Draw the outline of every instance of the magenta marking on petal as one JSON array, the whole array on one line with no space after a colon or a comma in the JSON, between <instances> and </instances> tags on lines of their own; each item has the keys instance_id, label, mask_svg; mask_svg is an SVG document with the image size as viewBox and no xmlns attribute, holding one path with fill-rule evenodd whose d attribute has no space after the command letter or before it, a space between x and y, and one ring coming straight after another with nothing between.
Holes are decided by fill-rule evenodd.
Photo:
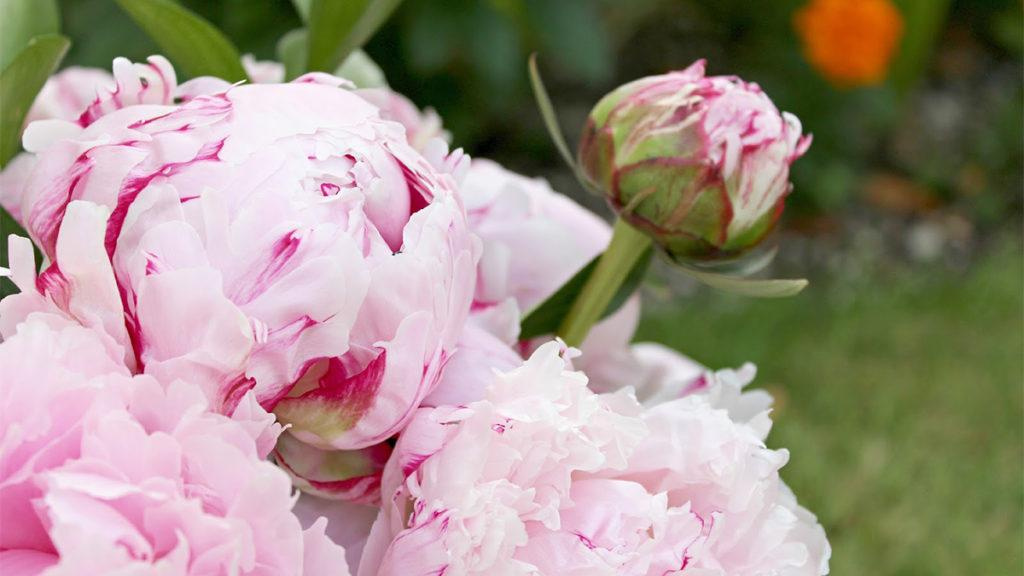
<instances>
[{"instance_id":1,"label":"magenta marking on petal","mask_svg":"<svg viewBox=\"0 0 1024 576\"><path fill-rule=\"evenodd\" d=\"M593 550L598 547L591 541L591 539L585 536L578 531L574 531L573 534L577 536L581 543L582 543L589 549Z\"/></svg>"},{"instance_id":2,"label":"magenta marking on petal","mask_svg":"<svg viewBox=\"0 0 1024 576\"><path fill-rule=\"evenodd\" d=\"M332 196L338 194L340 191L340 187L336 184L327 182L320 184L320 191L323 196Z\"/></svg>"},{"instance_id":3,"label":"magenta marking on petal","mask_svg":"<svg viewBox=\"0 0 1024 576\"><path fill-rule=\"evenodd\" d=\"M319 381L320 387L308 393L302 397L311 396L336 401L359 408L358 413L364 412L372 403L376 392L382 382L385 371L387 351L382 349L380 354L370 361L362 371L349 377L340 358L331 358L329 362L329 368Z\"/></svg>"},{"instance_id":4,"label":"magenta marking on petal","mask_svg":"<svg viewBox=\"0 0 1024 576\"><path fill-rule=\"evenodd\" d=\"M404 477L408 477L415 473L425 460L429 458L433 453L427 454L414 454L407 456L405 460L402 463L402 472Z\"/></svg>"},{"instance_id":5,"label":"magenta marking on petal","mask_svg":"<svg viewBox=\"0 0 1024 576\"><path fill-rule=\"evenodd\" d=\"M498 302L478 300L474 299L471 304L470 313L476 313L488 310L499 304Z\"/></svg>"},{"instance_id":6,"label":"magenta marking on petal","mask_svg":"<svg viewBox=\"0 0 1024 576\"><path fill-rule=\"evenodd\" d=\"M260 261L264 263L263 269L258 272L254 270L246 274L244 278L235 283L236 288L228 297L237 304L242 305L250 302L265 291L281 274L286 268L288 263L298 250L304 236L297 229L289 232L274 242L270 249L269 257ZM306 320L313 321L306 316ZM251 279L255 273L255 279Z\"/></svg>"},{"instance_id":7,"label":"magenta marking on petal","mask_svg":"<svg viewBox=\"0 0 1024 576\"><path fill-rule=\"evenodd\" d=\"M162 273L162 267L157 256L147 251L145 254L146 261L145 274L147 276Z\"/></svg>"},{"instance_id":8,"label":"magenta marking on petal","mask_svg":"<svg viewBox=\"0 0 1024 576\"><path fill-rule=\"evenodd\" d=\"M32 231L39 240L42 249L51 259L55 257L56 242L58 231L68 204L77 197L77 189L85 176L93 169L93 162L86 151L77 157L63 177L51 183L50 189L40 195L40 200L32 209L31 213L27 220L28 229Z\"/></svg>"},{"instance_id":9,"label":"magenta marking on petal","mask_svg":"<svg viewBox=\"0 0 1024 576\"><path fill-rule=\"evenodd\" d=\"M49 297L60 309L67 311L68 309L70 297L70 286L68 280L59 267L58 263L54 262L43 272L36 279L36 288L42 294Z\"/></svg>"},{"instance_id":10,"label":"magenta marking on petal","mask_svg":"<svg viewBox=\"0 0 1024 576\"><path fill-rule=\"evenodd\" d=\"M227 385L222 387L220 412L224 414L232 414L244 396L255 387L256 383L253 378L240 374L230 381Z\"/></svg>"},{"instance_id":11,"label":"magenta marking on petal","mask_svg":"<svg viewBox=\"0 0 1024 576\"><path fill-rule=\"evenodd\" d=\"M335 497L349 502L374 506L379 506L381 502L381 479L380 472L384 469L382 465L375 469L374 473L340 480L326 481L316 480L305 477L289 465L279 450L275 449L273 453L275 461L283 468L294 476L301 479L319 492L331 494Z\"/></svg>"},{"instance_id":12,"label":"magenta marking on petal","mask_svg":"<svg viewBox=\"0 0 1024 576\"><path fill-rule=\"evenodd\" d=\"M350 374L341 358L335 357L328 360L326 372L319 378L317 387L298 396L282 398L274 408L279 417L297 426L305 424L318 427L311 432L328 436L333 436L353 428L372 407L378 391L384 378L387 354L385 350L381 350L359 373ZM331 423L301 422L302 414L307 405L310 409L320 413L327 411L332 414Z\"/></svg>"},{"instance_id":13,"label":"magenta marking on petal","mask_svg":"<svg viewBox=\"0 0 1024 576\"><path fill-rule=\"evenodd\" d=\"M129 208L140 192L144 189L155 179L160 176L169 177L183 169L199 162L215 160L227 138L206 143L199 151L193 159L182 162L165 164L156 171L149 174L130 176L123 182L118 195L117 203L109 219L105 236L105 245L108 255L113 259L116 244Z\"/></svg>"},{"instance_id":14,"label":"magenta marking on petal","mask_svg":"<svg viewBox=\"0 0 1024 576\"><path fill-rule=\"evenodd\" d=\"M681 397L695 393L707 387L709 383L706 374L701 374L693 379L692 381L683 388L679 395Z\"/></svg>"}]
</instances>

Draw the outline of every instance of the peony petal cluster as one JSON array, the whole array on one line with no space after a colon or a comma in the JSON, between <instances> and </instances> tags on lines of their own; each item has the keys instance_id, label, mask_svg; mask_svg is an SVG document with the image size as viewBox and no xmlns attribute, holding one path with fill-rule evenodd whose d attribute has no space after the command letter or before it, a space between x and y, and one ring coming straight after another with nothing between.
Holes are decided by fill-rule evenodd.
<instances>
[{"instance_id":1,"label":"peony petal cluster","mask_svg":"<svg viewBox=\"0 0 1024 576\"><path fill-rule=\"evenodd\" d=\"M123 362L123 349L106 333L85 326L44 299L11 297L0 303L3 341L0 345L0 410L4 414L0 440L0 571L5 575L150 574L347 574L343 549L327 538L322 518L305 531L292 511L294 503L289 476L265 459L281 429L248 392L229 416L211 412L202 389L184 379L163 383L148 375L133 375ZM25 240L12 239L14 278L22 285L35 280L31 248ZM76 205L69 210L95 212L95 207Z\"/></svg>"},{"instance_id":2,"label":"peony petal cluster","mask_svg":"<svg viewBox=\"0 0 1024 576\"><path fill-rule=\"evenodd\" d=\"M644 410L627 390L601 395L588 390L586 375L568 368L559 342L542 345L522 366L496 376L487 388L485 399L468 405L420 409L398 444L384 474L383 508L371 532L358 574L423 574L758 574L817 575L826 573L829 550L823 531L811 514L799 506L777 475L789 453L766 448L763 442L769 420L763 410L746 422L732 419L727 409L714 407L706 394L694 394Z\"/></svg>"},{"instance_id":3,"label":"peony petal cluster","mask_svg":"<svg viewBox=\"0 0 1024 576\"><path fill-rule=\"evenodd\" d=\"M766 448L771 396L746 389L754 368L714 372L658 344L630 344L639 318L638 297L596 326L578 351L545 339L519 342L519 318L549 297L608 244L610 226L544 183L450 150L438 117L385 87L361 90L335 76L313 72L286 84L281 64L242 59L253 85L202 77L179 84L171 64L156 55L143 64L116 59L113 74L73 68L52 78L34 106L22 153L0 176L0 202L26 227L45 258L38 274L30 242L12 237L10 277L21 291L0 301L0 567L3 574L489 574L814 576L826 573L829 551L822 529L778 478L789 453ZM732 139L720 151L731 158Z\"/></svg>"},{"instance_id":4,"label":"peony petal cluster","mask_svg":"<svg viewBox=\"0 0 1024 576\"><path fill-rule=\"evenodd\" d=\"M34 289L69 312L80 286L66 275L70 263L60 254L58 238L78 228L67 207L76 200L109 209L100 241L68 238L65 243L89 248L96 270L105 270L104 317L97 325L126 350L124 361L132 371L169 381L184 377L202 388L213 410L229 415L248 392L289 427L286 436L312 451L362 450L379 444L402 429L422 400L436 387L443 366L453 354L470 307L479 245L469 231L453 177L434 167L407 143L403 129L331 76L312 73L291 83L226 86L221 80L198 78L178 87L167 61L153 57L147 65L115 66L116 85L98 95L76 122L54 120L30 124L24 140L35 161L19 194L22 220L50 263ZM339 495L373 499L372 488L339 487ZM309 454L290 471L307 470ZM276 455L295 455L294 442ZM355 460L380 456L380 449L370 455L354 453Z\"/></svg>"}]
</instances>

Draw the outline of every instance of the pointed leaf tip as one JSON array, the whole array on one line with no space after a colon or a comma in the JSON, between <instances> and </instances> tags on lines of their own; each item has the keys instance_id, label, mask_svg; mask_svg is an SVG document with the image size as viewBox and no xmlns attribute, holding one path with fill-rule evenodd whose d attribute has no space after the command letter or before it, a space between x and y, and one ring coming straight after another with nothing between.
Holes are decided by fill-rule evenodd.
<instances>
[{"instance_id":1,"label":"pointed leaf tip","mask_svg":"<svg viewBox=\"0 0 1024 576\"><path fill-rule=\"evenodd\" d=\"M210 23L172 0L116 0L117 4L151 37L170 60L189 77L212 76L235 82L248 79L237 49L223 33Z\"/></svg>"}]
</instances>

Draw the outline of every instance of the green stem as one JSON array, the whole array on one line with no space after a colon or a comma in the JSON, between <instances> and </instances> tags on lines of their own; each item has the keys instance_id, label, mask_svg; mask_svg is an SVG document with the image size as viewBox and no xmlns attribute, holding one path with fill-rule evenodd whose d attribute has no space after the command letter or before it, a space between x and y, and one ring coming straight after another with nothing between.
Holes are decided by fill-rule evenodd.
<instances>
[{"instance_id":1,"label":"green stem","mask_svg":"<svg viewBox=\"0 0 1024 576\"><path fill-rule=\"evenodd\" d=\"M558 335L570 346L580 346L594 324L598 322L637 261L644 253L651 242L650 238L620 219L615 224L610 244L598 261L596 268L587 281L558 330Z\"/></svg>"}]
</instances>

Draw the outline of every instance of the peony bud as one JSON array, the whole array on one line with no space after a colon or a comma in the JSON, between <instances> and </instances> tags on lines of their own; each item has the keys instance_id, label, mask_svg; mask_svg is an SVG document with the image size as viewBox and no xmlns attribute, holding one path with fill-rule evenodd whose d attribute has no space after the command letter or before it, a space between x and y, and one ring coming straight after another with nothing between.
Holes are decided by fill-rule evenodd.
<instances>
[{"instance_id":1,"label":"peony bud","mask_svg":"<svg viewBox=\"0 0 1024 576\"><path fill-rule=\"evenodd\" d=\"M782 210L785 197L790 190L789 165L806 151L812 138L801 135L800 121L793 115L780 112L758 85L727 76L705 77L703 60L682 71L641 79L620 87L603 98L591 112L579 149L580 166L587 179L606 194L613 208L629 223L649 235L674 258L681 260L708 260L735 257L755 246L772 230Z\"/></svg>"}]
</instances>

